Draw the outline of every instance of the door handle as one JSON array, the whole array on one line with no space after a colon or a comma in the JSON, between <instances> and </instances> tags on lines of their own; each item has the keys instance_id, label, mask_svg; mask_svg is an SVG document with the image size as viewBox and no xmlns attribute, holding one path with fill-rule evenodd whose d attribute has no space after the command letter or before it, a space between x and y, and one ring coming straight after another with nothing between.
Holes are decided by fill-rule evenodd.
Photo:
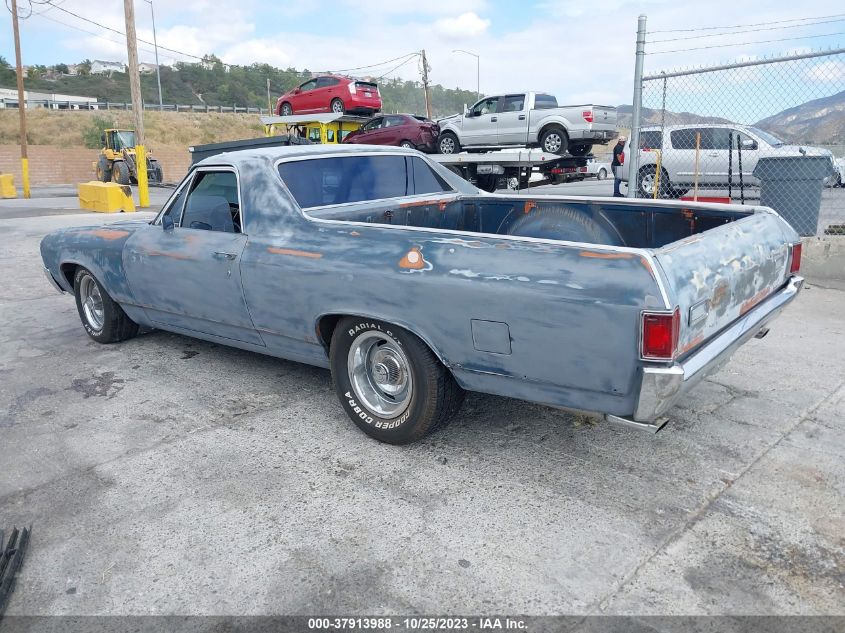
<instances>
[{"instance_id":1,"label":"door handle","mask_svg":"<svg viewBox=\"0 0 845 633\"><path fill-rule=\"evenodd\" d=\"M497 122L497 117L493 116L495 117L491 117L491 122Z\"/></svg>"},{"instance_id":2,"label":"door handle","mask_svg":"<svg viewBox=\"0 0 845 633\"><path fill-rule=\"evenodd\" d=\"M224 252L216 251L214 254L215 258L229 260L233 260L237 258L237 253Z\"/></svg>"},{"instance_id":3,"label":"door handle","mask_svg":"<svg viewBox=\"0 0 845 633\"><path fill-rule=\"evenodd\" d=\"M519 115L518 118L518 120L525 120L526 118L526 116L524 115Z\"/></svg>"}]
</instances>

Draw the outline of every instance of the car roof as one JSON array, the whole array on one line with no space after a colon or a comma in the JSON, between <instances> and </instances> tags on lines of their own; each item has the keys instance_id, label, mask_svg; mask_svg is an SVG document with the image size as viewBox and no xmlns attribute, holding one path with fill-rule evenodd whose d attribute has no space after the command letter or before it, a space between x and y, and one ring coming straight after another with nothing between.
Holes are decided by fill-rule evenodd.
<instances>
[{"instance_id":1,"label":"car roof","mask_svg":"<svg viewBox=\"0 0 845 633\"><path fill-rule=\"evenodd\" d=\"M727 127L744 130L754 129L754 127L747 125L726 122L724 123L698 123L686 124L666 125L662 127L663 130L695 129L704 128L716 128ZM662 126L656 125L650 125L646 126L642 126L640 131L659 131Z\"/></svg>"},{"instance_id":2,"label":"car roof","mask_svg":"<svg viewBox=\"0 0 845 633\"><path fill-rule=\"evenodd\" d=\"M310 145L299 145L270 147L232 151L213 155L198 162L196 166L221 165L236 165L257 160L273 161L286 158L312 157L316 155L351 154L390 153L396 154L419 155L418 151L392 146L366 146L366 150L357 145L329 144L314 144Z\"/></svg>"}]
</instances>

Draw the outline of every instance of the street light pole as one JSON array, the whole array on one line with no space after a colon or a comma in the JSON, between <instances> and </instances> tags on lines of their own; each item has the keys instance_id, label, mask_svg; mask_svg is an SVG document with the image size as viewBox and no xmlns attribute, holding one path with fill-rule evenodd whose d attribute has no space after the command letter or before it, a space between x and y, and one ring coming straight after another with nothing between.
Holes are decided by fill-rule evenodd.
<instances>
[{"instance_id":1,"label":"street light pole","mask_svg":"<svg viewBox=\"0 0 845 633\"><path fill-rule=\"evenodd\" d=\"M20 139L21 159L22 181L24 198L30 198L31 193L30 188L27 142L26 113L26 103L24 91L23 77L17 4L17 0L11 0L11 7L13 27L14 47L15 45L19 118L20 120Z\"/></svg>"},{"instance_id":2,"label":"street light pole","mask_svg":"<svg viewBox=\"0 0 845 633\"><path fill-rule=\"evenodd\" d=\"M157 80L159 100L160 110L161 112L163 109L162 90L161 86L159 58L158 53L156 32L154 11L153 0L145 0L150 4L151 10L152 21L154 41L155 56Z\"/></svg>"},{"instance_id":3,"label":"street light pole","mask_svg":"<svg viewBox=\"0 0 845 633\"><path fill-rule=\"evenodd\" d=\"M472 56L476 58L477 64L477 99L480 99L480 57L478 54L462 49L453 49L452 52L454 53L459 52L467 54Z\"/></svg>"}]
</instances>

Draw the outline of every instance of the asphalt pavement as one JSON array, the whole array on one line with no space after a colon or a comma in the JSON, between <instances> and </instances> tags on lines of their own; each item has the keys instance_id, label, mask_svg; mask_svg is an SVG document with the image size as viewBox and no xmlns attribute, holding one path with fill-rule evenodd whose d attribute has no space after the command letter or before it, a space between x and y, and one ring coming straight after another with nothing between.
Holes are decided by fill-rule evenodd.
<instances>
[{"instance_id":1,"label":"asphalt pavement","mask_svg":"<svg viewBox=\"0 0 845 633\"><path fill-rule=\"evenodd\" d=\"M117 345L101 346L85 336L72 297L55 293L43 277L37 248L42 235L58 227L113 221L125 215L51 214L53 208L36 200L9 214L9 201L0 201L0 476L0 527L33 524L33 540L7 614L370 614L381 613L664 614L845 614L845 432L845 292L810 285L773 325L767 338L746 344L729 363L670 412L671 423L657 435L618 429L600 421L514 400L471 393L453 425L414 445L396 448L369 440L346 418L333 392L328 371L157 331Z\"/></svg>"}]
</instances>

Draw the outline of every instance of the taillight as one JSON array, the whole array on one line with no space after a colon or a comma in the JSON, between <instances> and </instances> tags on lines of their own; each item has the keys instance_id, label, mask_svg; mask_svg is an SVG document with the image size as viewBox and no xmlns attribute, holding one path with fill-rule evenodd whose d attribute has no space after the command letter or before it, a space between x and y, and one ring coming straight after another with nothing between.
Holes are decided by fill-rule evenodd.
<instances>
[{"instance_id":1,"label":"taillight","mask_svg":"<svg viewBox=\"0 0 845 633\"><path fill-rule=\"evenodd\" d=\"M585 121L591 124L594 120L593 110L585 110L583 111L582 112L582 116Z\"/></svg>"},{"instance_id":2,"label":"taillight","mask_svg":"<svg viewBox=\"0 0 845 633\"><path fill-rule=\"evenodd\" d=\"M803 243L799 242L792 245L791 252L791 258L790 262L789 273L792 274L799 272L801 263L802 249L802 244Z\"/></svg>"},{"instance_id":3,"label":"taillight","mask_svg":"<svg viewBox=\"0 0 845 633\"><path fill-rule=\"evenodd\" d=\"M679 339L680 321L680 311L677 307L672 314L647 312L642 312L641 353L641 358L648 360L670 361L674 359Z\"/></svg>"},{"instance_id":4,"label":"taillight","mask_svg":"<svg viewBox=\"0 0 845 633\"><path fill-rule=\"evenodd\" d=\"M349 90L350 94L356 94L356 86L354 82L350 82L348 85Z\"/></svg>"}]
</instances>

